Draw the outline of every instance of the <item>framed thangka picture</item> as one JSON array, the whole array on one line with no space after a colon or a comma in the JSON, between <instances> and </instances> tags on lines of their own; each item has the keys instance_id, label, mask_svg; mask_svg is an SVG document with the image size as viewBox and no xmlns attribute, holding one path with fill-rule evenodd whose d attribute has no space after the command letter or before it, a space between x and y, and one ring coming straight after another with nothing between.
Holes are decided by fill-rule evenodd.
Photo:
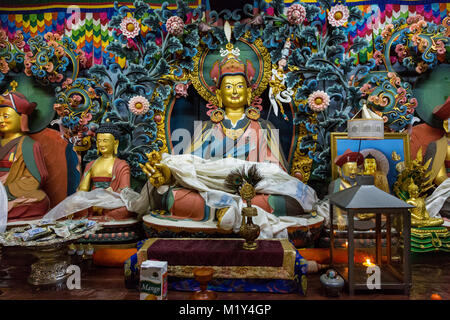
<instances>
[{"instance_id":1,"label":"framed thangka picture","mask_svg":"<svg viewBox=\"0 0 450 320\"><path fill-rule=\"evenodd\" d=\"M337 157L342 154L348 149L354 152L361 152L365 157L370 154L376 159L377 167L382 172L386 175L391 191L400 171L408 165L410 161L410 154L409 135L406 133L385 133L383 140L371 140L349 139L347 133L340 133L336 132L331 134L332 180L338 178L338 169L334 162Z\"/></svg>"}]
</instances>

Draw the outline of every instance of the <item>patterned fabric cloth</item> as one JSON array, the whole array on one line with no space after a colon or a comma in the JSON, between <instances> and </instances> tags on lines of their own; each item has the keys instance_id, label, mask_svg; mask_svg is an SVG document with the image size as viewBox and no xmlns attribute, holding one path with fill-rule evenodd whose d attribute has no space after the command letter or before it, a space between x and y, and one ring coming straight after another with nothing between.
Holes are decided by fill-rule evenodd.
<instances>
[{"instance_id":1,"label":"patterned fabric cloth","mask_svg":"<svg viewBox=\"0 0 450 320\"><path fill-rule=\"evenodd\" d=\"M260 292L283 293L288 293L297 292L306 295L307 289L307 261L295 250L295 257L294 276L293 280L275 279L230 279L216 278L210 283L208 288L215 291L226 292ZM137 254L133 254L124 264L125 283L128 288L138 288L139 279L138 260ZM169 289L183 291L195 291L199 289L198 282L191 278L169 277ZM143 240L137 243L137 250L140 250L147 240Z\"/></svg>"}]
</instances>

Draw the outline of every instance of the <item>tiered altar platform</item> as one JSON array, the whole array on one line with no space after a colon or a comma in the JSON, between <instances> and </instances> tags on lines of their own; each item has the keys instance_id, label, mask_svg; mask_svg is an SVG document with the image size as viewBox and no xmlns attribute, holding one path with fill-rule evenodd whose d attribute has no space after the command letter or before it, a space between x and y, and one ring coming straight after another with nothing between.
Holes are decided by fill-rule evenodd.
<instances>
[{"instance_id":1,"label":"tiered altar platform","mask_svg":"<svg viewBox=\"0 0 450 320\"><path fill-rule=\"evenodd\" d=\"M210 288L215 291L244 292L254 291L263 292L278 292L282 293L297 292L305 294L307 286L306 273L306 260L302 258L291 242L286 239L258 240L258 248L252 251L242 249L243 239L193 239L189 238L175 239L169 239L151 238L142 243L137 254L125 263L125 275L136 280L139 267L144 260L159 260L168 262L169 288L173 290L193 291L198 289L198 283L194 280L193 271L194 267L206 266L214 269L214 277L210 284Z\"/></svg>"}]
</instances>

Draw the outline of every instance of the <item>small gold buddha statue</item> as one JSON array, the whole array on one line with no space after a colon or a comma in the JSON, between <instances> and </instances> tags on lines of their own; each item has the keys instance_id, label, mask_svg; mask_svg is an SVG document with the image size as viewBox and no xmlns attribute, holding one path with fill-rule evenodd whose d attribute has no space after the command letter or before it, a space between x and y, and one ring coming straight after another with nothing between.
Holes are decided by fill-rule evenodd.
<instances>
[{"instance_id":1,"label":"small gold buddha statue","mask_svg":"<svg viewBox=\"0 0 450 320\"><path fill-rule=\"evenodd\" d=\"M48 177L48 172L45 163L44 157L39 143L28 136L29 129L28 125L29 117L34 110L37 104L33 102L29 102L25 96L14 89L0 96L0 180L5 186L8 196L8 222L20 220L38 219L45 215L50 205L49 199L47 195L42 189Z\"/></svg>"},{"instance_id":2,"label":"small gold buddha statue","mask_svg":"<svg viewBox=\"0 0 450 320\"><path fill-rule=\"evenodd\" d=\"M331 182L328 190L330 195L332 194L354 186L356 185L356 177L360 170L359 168L363 163L364 156L358 152L353 152L348 148L343 154L337 157L334 162L338 166L339 177ZM335 208L336 210L338 229L341 230L345 229L345 225L346 223L341 210L339 208Z\"/></svg>"},{"instance_id":3,"label":"small gold buddha statue","mask_svg":"<svg viewBox=\"0 0 450 320\"><path fill-rule=\"evenodd\" d=\"M334 193L348 188L356 185L356 177L360 171L359 167L363 164L364 157L361 153L357 152L353 152L348 148L343 154L337 157L334 162L338 168L339 178L331 182L329 189L329 194Z\"/></svg>"},{"instance_id":4,"label":"small gold buddha statue","mask_svg":"<svg viewBox=\"0 0 450 320\"><path fill-rule=\"evenodd\" d=\"M410 209L411 215L411 225L414 227L433 227L442 225L444 221L442 218L434 218L430 217L425 204L425 197L419 197L419 188L411 178L411 182L408 187L408 190L410 198L406 201L407 203L415 206L415 208Z\"/></svg>"},{"instance_id":5,"label":"small gold buddha statue","mask_svg":"<svg viewBox=\"0 0 450 320\"><path fill-rule=\"evenodd\" d=\"M369 152L364 159L363 165L364 169L363 174L364 175L374 176L374 185L378 188L387 193L390 193L390 189L387 177L384 173L378 170L378 166L376 158ZM364 214L358 214L357 217L362 220L366 220L375 217L375 214L370 213Z\"/></svg>"},{"instance_id":6,"label":"small gold buddha statue","mask_svg":"<svg viewBox=\"0 0 450 320\"><path fill-rule=\"evenodd\" d=\"M96 133L96 141L97 151L100 155L97 159L88 163L86 167L81 181L77 190L88 192L100 188L120 193L123 188L130 187L130 169L128 163L124 160L119 159L117 156L119 144L120 131L108 120L100 125ZM128 212L124 206L116 209L104 209L100 207L93 207L88 209L88 216L101 216L108 220L118 220L130 218L133 214ZM77 212L77 217L81 214Z\"/></svg>"}]
</instances>

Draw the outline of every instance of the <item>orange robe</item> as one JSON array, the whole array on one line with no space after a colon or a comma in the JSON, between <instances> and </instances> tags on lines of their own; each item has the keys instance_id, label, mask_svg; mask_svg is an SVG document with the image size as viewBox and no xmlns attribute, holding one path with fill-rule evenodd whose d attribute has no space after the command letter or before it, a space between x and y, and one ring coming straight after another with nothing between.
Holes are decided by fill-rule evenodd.
<instances>
[{"instance_id":1,"label":"orange robe","mask_svg":"<svg viewBox=\"0 0 450 320\"><path fill-rule=\"evenodd\" d=\"M23 136L12 141L0 148L0 178L6 189L8 194L8 222L24 220L38 219L45 215L49 208L50 202L46 194L41 188L48 176L48 173L39 143L27 136Z\"/></svg>"}]
</instances>

